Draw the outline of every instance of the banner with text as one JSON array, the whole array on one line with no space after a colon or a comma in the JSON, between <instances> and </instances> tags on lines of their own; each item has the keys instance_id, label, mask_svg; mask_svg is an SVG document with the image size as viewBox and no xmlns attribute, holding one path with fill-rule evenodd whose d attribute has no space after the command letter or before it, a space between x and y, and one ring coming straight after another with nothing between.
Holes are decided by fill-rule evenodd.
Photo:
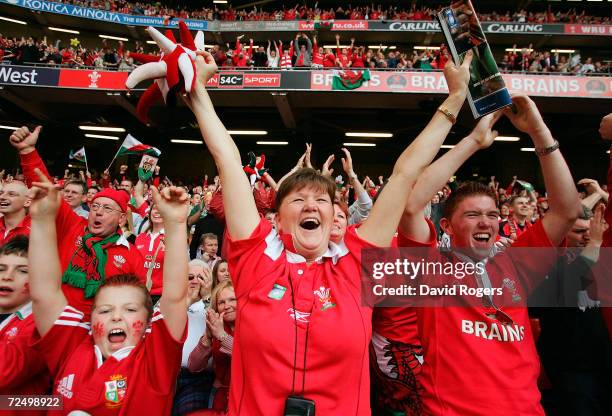
<instances>
[{"instance_id":1,"label":"banner with text","mask_svg":"<svg viewBox=\"0 0 612 416\"><path fill-rule=\"evenodd\" d=\"M0 85L11 85L71 88L98 90L127 91L125 84L128 72L45 68L11 65L0 65ZM218 72L208 83L210 89L235 89L254 90L263 89L279 91L332 91L333 71L229 71ZM501 74L510 93L519 92L534 96L569 98L612 98L612 77L509 74ZM371 71L371 79L352 92L413 93L447 94L447 85L442 72Z\"/></svg>"},{"instance_id":2,"label":"banner with text","mask_svg":"<svg viewBox=\"0 0 612 416\"><path fill-rule=\"evenodd\" d=\"M501 74L510 93L519 92L535 96L599 98L612 98L612 77L587 77L513 74ZM409 93L448 93L447 84L442 72L399 72L371 71L371 79L354 91L359 92L386 92ZM318 91L331 91L334 74L329 71L311 71L311 90Z\"/></svg>"},{"instance_id":3,"label":"banner with text","mask_svg":"<svg viewBox=\"0 0 612 416\"><path fill-rule=\"evenodd\" d=\"M41 0L0 0L0 3L10 4L36 11L53 13L70 16L97 20L100 21L127 25L144 26L169 27L177 27L179 19L167 19L163 17L158 17L117 13L110 11L99 9L89 8ZM191 30L207 30L208 26L208 21L189 19L182 19Z\"/></svg>"}]
</instances>

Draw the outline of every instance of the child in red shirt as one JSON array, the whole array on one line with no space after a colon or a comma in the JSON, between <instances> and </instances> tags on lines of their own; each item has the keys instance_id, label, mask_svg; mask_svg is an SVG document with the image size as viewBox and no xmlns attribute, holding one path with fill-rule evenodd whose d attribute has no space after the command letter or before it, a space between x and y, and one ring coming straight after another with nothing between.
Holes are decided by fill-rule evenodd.
<instances>
[{"instance_id":1,"label":"child in red shirt","mask_svg":"<svg viewBox=\"0 0 612 416\"><path fill-rule=\"evenodd\" d=\"M38 395L45 394L49 389L51 382L45 363L41 354L29 345L29 341L35 329L28 286L28 239L24 236L17 236L0 247L0 288L3 294L0 298L0 375L0 395ZM44 411L18 409L2 411L2 415L23 415L27 416L44 415Z\"/></svg>"},{"instance_id":2,"label":"child in red shirt","mask_svg":"<svg viewBox=\"0 0 612 416\"><path fill-rule=\"evenodd\" d=\"M53 393L63 396L63 415L78 410L101 416L125 414L167 415L171 412L175 382L179 371L187 321L186 299L187 291L187 244L185 236L188 198L183 188L167 187L161 193L153 187L153 199L165 222L167 262L164 267L164 286L163 295L155 312L147 288L134 275L117 275L107 278L96 294L91 314L91 327L84 319L84 313L69 304L61 289L61 271L56 241L55 217L59 211L60 197L58 191L44 175L37 171L41 181L33 183L35 192L30 210L32 218L31 249L29 255L32 304L37 332L32 340L34 347L42 354L55 381Z\"/></svg>"}]
</instances>

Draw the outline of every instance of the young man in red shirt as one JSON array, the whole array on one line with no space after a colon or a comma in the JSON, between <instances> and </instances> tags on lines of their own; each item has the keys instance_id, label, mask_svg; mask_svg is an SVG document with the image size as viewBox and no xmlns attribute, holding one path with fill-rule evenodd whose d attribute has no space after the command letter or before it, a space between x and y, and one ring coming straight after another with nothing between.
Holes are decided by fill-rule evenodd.
<instances>
[{"instance_id":1,"label":"young man in red shirt","mask_svg":"<svg viewBox=\"0 0 612 416\"><path fill-rule=\"evenodd\" d=\"M88 219L78 216L66 202L62 201L56 220L59 250L63 273L62 280L64 293L73 307L83 311L88 316L94 295L107 276L123 273L135 274L145 283L145 273L142 256L138 250L121 235L119 226L125 221L129 195L125 192L108 188L94 195ZM26 126L14 131L10 138L11 144L19 151L22 168L29 184L38 179L34 169L39 169L46 177L51 178L35 147L39 136L40 128L30 132Z\"/></svg>"},{"instance_id":2,"label":"young man in red shirt","mask_svg":"<svg viewBox=\"0 0 612 416\"><path fill-rule=\"evenodd\" d=\"M509 238L515 240L524 232L531 227L531 223L528 217L531 211L530 210L529 198L525 196L516 196L510 199L511 214L509 218L500 222L499 233L501 237Z\"/></svg>"},{"instance_id":3,"label":"young man in red shirt","mask_svg":"<svg viewBox=\"0 0 612 416\"><path fill-rule=\"evenodd\" d=\"M354 46L354 39L351 39L351 43L350 47L346 48L340 48L340 35L336 35L336 67L346 68L350 67L351 63L353 46Z\"/></svg>"},{"instance_id":4,"label":"young man in red shirt","mask_svg":"<svg viewBox=\"0 0 612 416\"><path fill-rule=\"evenodd\" d=\"M25 212L30 203L27 197L28 188L23 182L17 181L13 181L0 186L0 214L4 214L0 218L0 246L17 235L28 235L30 228L30 219Z\"/></svg>"},{"instance_id":5,"label":"young man in red shirt","mask_svg":"<svg viewBox=\"0 0 612 416\"><path fill-rule=\"evenodd\" d=\"M51 382L47 368L41 354L29 345L30 340L35 330L28 284L28 239L24 236L17 236L4 245L0 246L0 358L0 394L25 395L44 394L49 390ZM14 411L8 410L3 411L2 415L44 415L45 411L29 411L20 409Z\"/></svg>"},{"instance_id":6,"label":"young man in red shirt","mask_svg":"<svg viewBox=\"0 0 612 416\"><path fill-rule=\"evenodd\" d=\"M29 257L30 271L30 291L37 332L31 340L32 345L42 354L51 374L55 380L53 393L62 396L63 402L62 416L77 410L97 416L118 415L167 415L171 413L174 389L180 366L187 325L187 242L185 236L188 202L187 193L182 188L166 187L160 192L153 188L153 199L164 220L167 261L164 265L163 280L163 293L155 312L148 291L135 275L120 274L109 277L96 293L91 313L91 328L83 312L72 306L62 291L60 261L56 241L55 217L59 214L61 202L56 187L37 169L40 182L35 182L31 209L32 227Z\"/></svg>"},{"instance_id":7,"label":"young man in red shirt","mask_svg":"<svg viewBox=\"0 0 612 416\"><path fill-rule=\"evenodd\" d=\"M517 95L512 98L518 112L504 111L516 128L530 136L539 155L551 209L544 218L520 236L511 248L488 259L499 230L498 213L494 194L487 186L474 183L468 184L454 192L447 201L441 226L451 239L451 254L432 253L428 261L485 262L485 273L466 276L464 281L474 287L504 288L502 295L487 297L491 305L474 306L419 307L417 311L419 334L425 351L421 380L424 389L423 400L425 414L448 415L486 414L505 415L527 414L543 415L537 383L539 364L526 307L514 303L523 301L557 261L555 246L561 243L577 217L581 205L571 174L549 130L543 121L535 104L527 96ZM436 239L435 232L424 218L423 210L427 203L460 165L479 149L487 147L493 142L495 134L490 134L481 142L469 136L423 172L412 191L400 226L399 245L403 247L430 246ZM487 116L479 124L481 128L493 117ZM530 256L519 248L531 248ZM495 304L511 305L501 310ZM533 248L540 248L536 254Z\"/></svg>"},{"instance_id":8,"label":"young man in red shirt","mask_svg":"<svg viewBox=\"0 0 612 416\"><path fill-rule=\"evenodd\" d=\"M341 245L330 244L336 186L330 179L309 168L298 170L282 182L277 194L277 231L258 214L250 185L243 171L238 149L216 114L204 86L217 69L212 56L204 51L197 58L198 81L189 98L204 139L218 167L221 181L230 192L222 193L229 238L229 263L238 301L238 315L235 328L229 415L269 415L288 414L298 405L306 405L311 413L316 409L318 414L370 415L368 350L371 334L371 308L361 303L361 249L391 244L410 190L419 172L432 160L439 148L431 138L443 130L447 135L452 125L447 115L437 111L425 129L401 155L385 188L381 191L368 219L358 229L348 228ZM448 65L445 74L450 93L443 105L459 110L466 97L472 53L468 54L462 66Z\"/></svg>"},{"instance_id":9,"label":"young man in red shirt","mask_svg":"<svg viewBox=\"0 0 612 416\"><path fill-rule=\"evenodd\" d=\"M322 69L324 66L325 52L323 48L318 46L317 36L314 34L313 39L312 66L313 69Z\"/></svg>"}]
</instances>

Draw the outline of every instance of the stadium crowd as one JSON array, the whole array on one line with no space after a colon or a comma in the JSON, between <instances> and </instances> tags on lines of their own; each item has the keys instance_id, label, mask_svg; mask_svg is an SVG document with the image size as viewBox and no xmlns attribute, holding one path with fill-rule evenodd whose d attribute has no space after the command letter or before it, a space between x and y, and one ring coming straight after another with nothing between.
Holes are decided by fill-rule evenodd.
<instances>
[{"instance_id":1,"label":"stadium crowd","mask_svg":"<svg viewBox=\"0 0 612 416\"><path fill-rule=\"evenodd\" d=\"M373 4L365 6L340 6L327 9L319 8L317 2L313 5L295 3L293 7L282 6L279 10L275 6L247 9L234 9L230 4L227 8L217 7L204 7L200 9L174 8L161 2L149 3L108 0L104 1L92 0L69 0L61 2L84 7L97 8L120 13L171 18L188 18L192 19L234 21L285 20L331 20L336 19L365 20L408 20L421 21L432 20L439 9L422 6L418 6L415 2L411 8L404 8L400 6ZM580 11L574 7L563 10L554 10L550 5L547 9L534 10L502 11L480 14L479 18L483 21L492 21L526 23L561 23L606 24L610 23L610 16L592 16L587 14L585 10Z\"/></svg>"},{"instance_id":2,"label":"stadium crowd","mask_svg":"<svg viewBox=\"0 0 612 416\"><path fill-rule=\"evenodd\" d=\"M448 58L445 45L424 49L400 50L384 46L367 46L356 44L356 38L344 39L336 35L336 47L322 47L316 36L298 32L294 38L285 42L279 40L269 41L264 45L254 45L253 38L244 43L244 36L239 36L234 44L214 45L209 50L220 68L262 68L277 69L308 68L320 69L329 68L356 68L410 70L429 70L442 69ZM83 46L77 38L72 39L70 45L63 45L59 40L51 44L46 38L38 40L31 37L7 38L0 35L0 62L15 64L42 64L75 68L93 68L99 70L131 71L140 64L131 57L131 52L144 53L146 49L138 41L131 50L120 40L116 47L104 39L101 46L94 48ZM511 51L505 52L498 62L499 69L504 72L558 73L583 75L588 74L610 74L610 61L593 60L590 56L583 59L578 51L573 54L564 54L533 50L532 45L519 49L515 44Z\"/></svg>"},{"instance_id":3,"label":"stadium crowd","mask_svg":"<svg viewBox=\"0 0 612 416\"><path fill-rule=\"evenodd\" d=\"M78 410L87 414L210 415L273 415L285 414L360 415L378 414L449 414L543 415L538 380L541 359L548 384L542 404L554 415L609 414L612 353L610 304L610 262L606 248L612 244L608 188L612 185L612 165L605 185L587 177L575 184L554 134L528 96L514 95L514 107L484 116L462 141L434 161L466 98L471 52L461 67L448 62L444 70L450 93L424 129L399 156L389 177L361 178L355 170L350 151L342 148L341 175L333 178L334 155L330 156L318 171L313 165L311 144L286 176L273 178L265 168L265 157L252 155L245 167L233 140L220 121L204 86L218 69L212 54L204 53L196 59L198 79L187 99L219 174L185 186L161 176L159 167L138 170L125 165L99 175L49 172L36 146L46 138L40 127L17 129L7 138L20 158L19 172L0 171L0 394L41 394L51 391L63 399L63 415ZM428 260L481 265L484 271L469 273L462 282L474 289L505 288L502 294L448 307L373 307L361 301L363 254L377 247L429 248ZM454 173L476 153L494 144L496 121L503 116L532 140L546 188L537 190L523 177L503 187L493 175L488 183L457 180ZM561 307L527 310L526 299L541 287L552 284L549 294L566 294ZM612 141L612 113L602 119L600 135ZM145 156L152 148L141 143L126 150Z\"/></svg>"}]
</instances>

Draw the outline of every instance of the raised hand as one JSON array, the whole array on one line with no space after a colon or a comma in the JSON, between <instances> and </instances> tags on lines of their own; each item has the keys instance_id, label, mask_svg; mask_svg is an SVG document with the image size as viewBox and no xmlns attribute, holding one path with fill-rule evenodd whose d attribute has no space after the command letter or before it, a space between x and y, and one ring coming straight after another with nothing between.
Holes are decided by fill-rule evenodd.
<instances>
[{"instance_id":1,"label":"raised hand","mask_svg":"<svg viewBox=\"0 0 612 416\"><path fill-rule=\"evenodd\" d=\"M165 226L167 226L171 223L180 224L186 223L189 210L189 198L187 192L183 188L172 186L165 187L161 192L153 185L151 189L154 203L162 216Z\"/></svg>"},{"instance_id":2,"label":"raised hand","mask_svg":"<svg viewBox=\"0 0 612 416\"><path fill-rule=\"evenodd\" d=\"M469 137L476 142L480 149L486 149L493 143L494 139L498 136L498 132L492 129L495 124L503 114L502 110L485 116L480 119L476 126L470 134Z\"/></svg>"},{"instance_id":3,"label":"raised hand","mask_svg":"<svg viewBox=\"0 0 612 416\"><path fill-rule=\"evenodd\" d=\"M325 176L332 176L334 169L330 169L330 167L334 160L335 160L335 157L332 153L327 159L323 165L322 169L321 174Z\"/></svg>"},{"instance_id":4,"label":"raised hand","mask_svg":"<svg viewBox=\"0 0 612 416\"><path fill-rule=\"evenodd\" d=\"M311 158L312 144L308 143L306 143L306 151L304 155L303 166L307 168L313 168L313 166L311 162Z\"/></svg>"},{"instance_id":5,"label":"raised hand","mask_svg":"<svg viewBox=\"0 0 612 416\"><path fill-rule=\"evenodd\" d=\"M211 309L207 311L206 321L207 325L207 329L209 329L212 336L217 339L221 338L224 333L225 333L224 328L223 319L225 312L218 313Z\"/></svg>"},{"instance_id":6,"label":"raised hand","mask_svg":"<svg viewBox=\"0 0 612 416\"><path fill-rule=\"evenodd\" d=\"M609 227L609 224L605 221L604 217L605 205L600 203L596 208L593 216L590 223L590 245L601 246L603 240L603 236Z\"/></svg>"},{"instance_id":7,"label":"raised hand","mask_svg":"<svg viewBox=\"0 0 612 416\"><path fill-rule=\"evenodd\" d=\"M458 67L452 60L448 60L444 68L444 74L449 90L449 95L454 95L454 94L465 97L467 94L468 84L470 77L469 69L473 58L473 53L470 49L465 55L463 63Z\"/></svg>"},{"instance_id":8,"label":"raised hand","mask_svg":"<svg viewBox=\"0 0 612 416\"><path fill-rule=\"evenodd\" d=\"M197 79L199 83L203 86L205 86L209 79L213 77L218 70L217 65L213 57L209 52L203 51L198 51L195 63L197 75Z\"/></svg>"},{"instance_id":9,"label":"raised hand","mask_svg":"<svg viewBox=\"0 0 612 416\"><path fill-rule=\"evenodd\" d=\"M519 130L530 135L532 139L536 136L548 130L535 103L527 96L523 94L516 94L512 96L514 110L508 107L504 109L504 113L510 120L515 127Z\"/></svg>"},{"instance_id":10,"label":"raised hand","mask_svg":"<svg viewBox=\"0 0 612 416\"><path fill-rule=\"evenodd\" d=\"M62 198L59 192L58 186L54 185L37 167L34 171L40 180L33 183L28 195L31 200L31 204L29 208L29 214L33 221L54 221L60 206Z\"/></svg>"},{"instance_id":11,"label":"raised hand","mask_svg":"<svg viewBox=\"0 0 612 416\"><path fill-rule=\"evenodd\" d=\"M295 167L293 169L294 171L300 169L304 167L305 160L306 154L305 152L298 160Z\"/></svg>"},{"instance_id":12,"label":"raised hand","mask_svg":"<svg viewBox=\"0 0 612 416\"><path fill-rule=\"evenodd\" d=\"M42 126L37 126L31 133L27 126L23 126L12 133L9 140L12 146L16 148L20 152L18 153L24 154L32 152L35 148Z\"/></svg>"},{"instance_id":13,"label":"raised hand","mask_svg":"<svg viewBox=\"0 0 612 416\"><path fill-rule=\"evenodd\" d=\"M579 180L577 185L581 185L585 186L588 195L590 195L594 193L598 193L603 194L604 192L597 181L592 179L586 178Z\"/></svg>"},{"instance_id":14,"label":"raised hand","mask_svg":"<svg viewBox=\"0 0 612 416\"><path fill-rule=\"evenodd\" d=\"M344 172L350 177L356 176L354 171L353 166L352 158L350 152L345 148L340 149L345 153L345 158L341 158L341 160Z\"/></svg>"}]
</instances>

